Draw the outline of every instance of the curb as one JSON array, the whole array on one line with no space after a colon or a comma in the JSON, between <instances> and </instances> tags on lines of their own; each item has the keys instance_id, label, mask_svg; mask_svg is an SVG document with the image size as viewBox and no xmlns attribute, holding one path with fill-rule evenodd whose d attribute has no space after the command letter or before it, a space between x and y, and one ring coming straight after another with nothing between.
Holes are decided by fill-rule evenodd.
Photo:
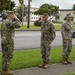
<instances>
[{"instance_id":1,"label":"curb","mask_svg":"<svg viewBox=\"0 0 75 75\"><path fill-rule=\"evenodd\" d=\"M40 30L31 29L33 30L30 29L28 30L14 30L17 31L42 31L39 29ZM60 30L55 30L58 31L62 31Z\"/></svg>"},{"instance_id":2,"label":"curb","mask_svg":"<svg viewBox=\"0 0 75 75\"><path fill-rule=\"evenodd\" d=\"M40 30L14 30L17 31L42 31ZM55 30L58 31L62 31L60 30Z\"/></svg>"}]
</instances>

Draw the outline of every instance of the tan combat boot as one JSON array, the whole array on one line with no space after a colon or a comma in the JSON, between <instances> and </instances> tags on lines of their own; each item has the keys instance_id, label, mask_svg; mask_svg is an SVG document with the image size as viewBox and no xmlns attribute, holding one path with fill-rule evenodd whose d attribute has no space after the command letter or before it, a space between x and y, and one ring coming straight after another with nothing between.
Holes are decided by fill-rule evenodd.
<instances>
[{"instance_id":1,"label":"tan combat boot","mask_svg":"<svg viewBox=\"0 0 75 75\"><path fill-rule=\"evenodd\" d=\"M45 63L41 64L39 66L40 68L44 67Z\"/></svg>"},{"instance_id":2,"label":"tan combat boot","mask_svg":"<svg viewBox=\"0 0 75 75\"><path fill-rule=\"evenodd\" d=\"M72 64L72 62L67 59L67 63L70 64Z\"/></svg>"},{"instance_id":3,"label":"tan combat boot","mask_svg":"<svg viewBox=\"0 0 75 75\"><path fill-rule=\"evenodd\" d=\"M1 75L13 75L13 71L9 70L8 71L2 70Z\"/></svg>"},{"instance_id":4,"label":"tan combat boot","mask_svg":"<svg viewBox=\"0 0 75 75\"><path fill-rule=\"evenodd\" d=\"M49 68L49 64L46 63L43 68L45 69Z\"/></svg>"},{"instance_id":5,"label":"tan combat boot","mask_svg":"<svg viewBox=\"0 0 75 75\"><path fill-rule=\"evenodd\" d=\"M68 64L67 60L63 60L62 63L66 65Z\"/></svg>"}]
</instances>

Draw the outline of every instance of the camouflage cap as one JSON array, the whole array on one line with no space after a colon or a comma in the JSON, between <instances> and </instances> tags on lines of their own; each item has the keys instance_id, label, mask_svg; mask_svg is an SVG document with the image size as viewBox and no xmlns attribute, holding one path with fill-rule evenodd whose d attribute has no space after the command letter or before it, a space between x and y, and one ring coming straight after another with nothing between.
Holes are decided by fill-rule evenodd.
<instances>
[{"instance_id":1,"label":"camouflage cap","mask_svg":"<svg viewBox=\"0 0 75 75\"><path fill-rule=\"evenodd\" d=\"M44 12L43 17L48 16L48 15L49 14L45 13Z\"/></svg>"},{"instance_id":2,"label":"camouflage cap","mask_svg":"<svg viewBox=\"0 0 75 75\"><path fill-rule=\"evenodd\" d=\"M72 17L71 13L69 13L65 15L68 17Z\"/></svg>"},{"instance_id":3,"label":"camouflage cap","mask_svg":"<svg viewBox=\"0 0 75 75\"><path fill-rule=\"evenodd\" d=\"M14 11L7 11L7 14L14 14Z\"/></svg>"}]
</instances>

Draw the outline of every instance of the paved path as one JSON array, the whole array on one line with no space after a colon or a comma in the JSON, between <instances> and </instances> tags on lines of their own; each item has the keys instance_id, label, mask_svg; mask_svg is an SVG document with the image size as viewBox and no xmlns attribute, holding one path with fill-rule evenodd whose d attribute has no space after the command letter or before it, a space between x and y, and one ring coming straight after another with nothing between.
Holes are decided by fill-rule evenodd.
<instances>
[{"instance_id":1,"label":"paved path","mask_svg":"<svg viewBox=\"0 0 75 75\"><path fill-rule=\"evenodd\" d=\"M30 68L19 70L14 71L14 75L63 75L67 73L75 73L75 62L74 60L72 65L63 65L62 63L56 64L49 65L51 66L47 69L44 69L37 67Z\"/></svg>"}]
</instances>

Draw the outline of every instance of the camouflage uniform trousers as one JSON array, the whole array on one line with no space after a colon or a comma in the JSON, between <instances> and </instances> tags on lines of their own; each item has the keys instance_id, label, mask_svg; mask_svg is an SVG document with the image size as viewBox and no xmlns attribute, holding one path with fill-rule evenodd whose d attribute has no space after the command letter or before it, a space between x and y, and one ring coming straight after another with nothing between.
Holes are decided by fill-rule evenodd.
<instances>
[{"instance_id":1,"label":"camouflage uniform trousers","mask_svg":"<svg viewBox=\"0 0 75 75\"><path fill-rule=\"evenodd\" d=\"M6 43L3 43L1 44L2 48L2 54L3 52L2 59L2 69L5 70L9 70L9 67L12 60L14 48L14 40L12 39L10 40Z\"/></svg>"},{"instance_id":2,"label":"camouflage uniform trousers","mask_svg":"<svg viewBox=\"0 0 75 75\"><path fill-rule=\"evenodd\" d=\"M49 59L50 54L50 50L51 50L49 43L50 42L44 41L42 41L41 44L41 50L42 58L44 63L49 63L50 57Z\"/></svg>"},{"instance_id":3,"label":"camouflage uniform trousers","mask_svg":"<svg viewBox=\"0 0 75 75\"><path fill-rule=\"evenodd\" d=\"M63 60L67 60L68 59L71 52L72 46L72 39L67 39L65 43L63 40Z\"/></svg>"}]
</instances>

